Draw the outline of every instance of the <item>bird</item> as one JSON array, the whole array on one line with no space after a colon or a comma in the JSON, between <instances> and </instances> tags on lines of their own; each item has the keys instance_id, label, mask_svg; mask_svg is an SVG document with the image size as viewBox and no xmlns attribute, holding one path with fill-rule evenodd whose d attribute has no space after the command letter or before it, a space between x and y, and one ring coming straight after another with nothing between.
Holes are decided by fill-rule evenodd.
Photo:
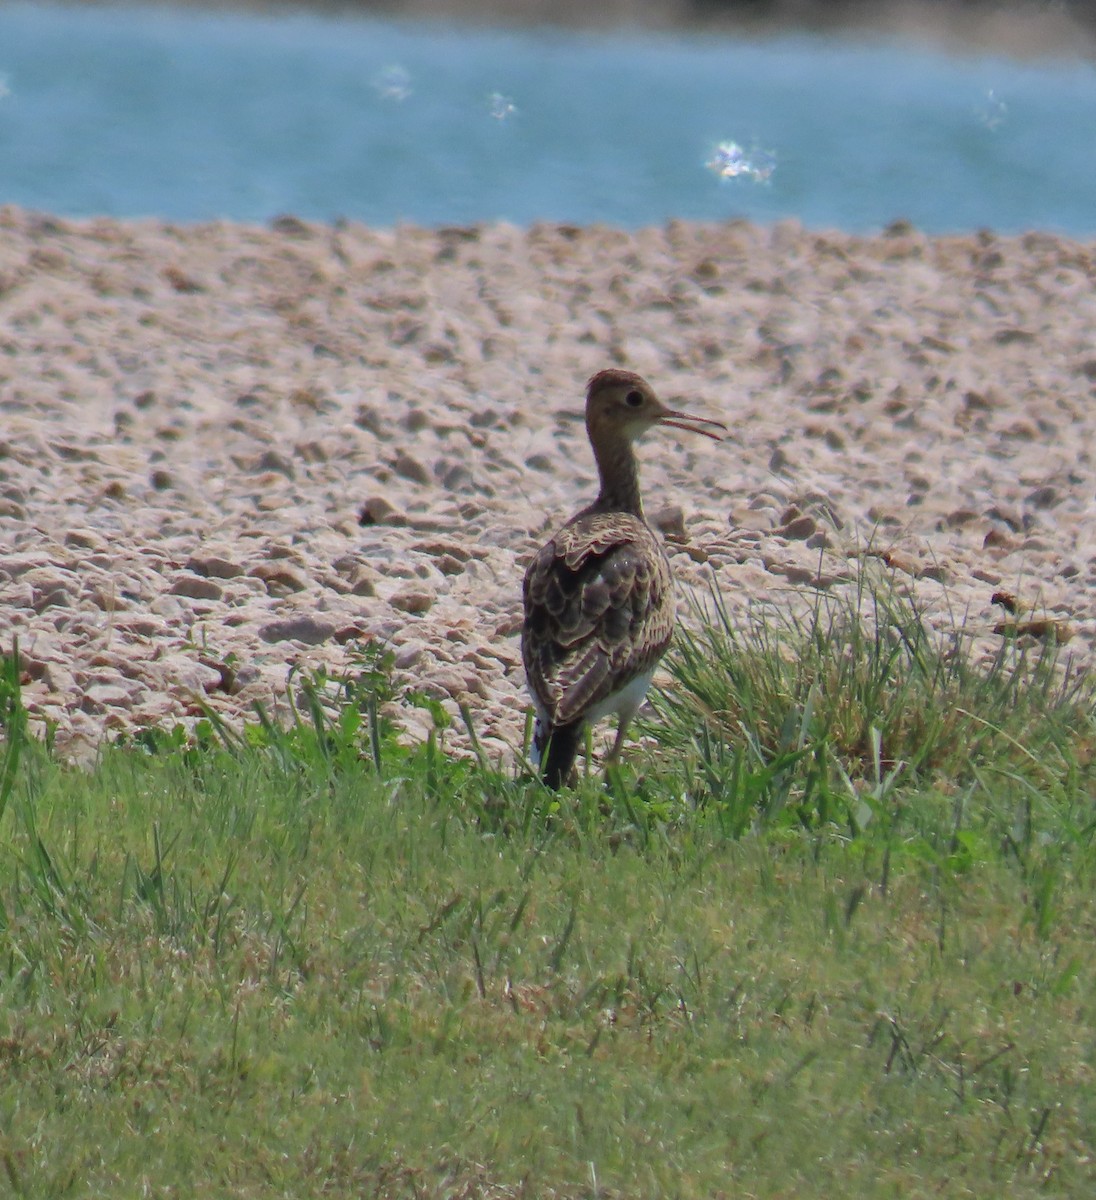
<instances>
[{"instance_id":1,"label":"bird","mask_svg":"<svg viewBox=\"0 0 1096 1200\"><path fill-rule=\"evenodd\" d=\"M618 759L627 727L642 704L656 667L671 641L675 620L672 573L661 541L644 519L634 441L658 425L721 439L728 429L722 422L667 408L644 377L619 368L598 371L586 384L585 423L601 483L597 498L570 518L537 552L523 576L522 658L536 716L530 757L548 788L558 790L572 778L575 758L588 726L615 712L618 718L616 737L607 761Z\"/></svg>"}]
</instances>

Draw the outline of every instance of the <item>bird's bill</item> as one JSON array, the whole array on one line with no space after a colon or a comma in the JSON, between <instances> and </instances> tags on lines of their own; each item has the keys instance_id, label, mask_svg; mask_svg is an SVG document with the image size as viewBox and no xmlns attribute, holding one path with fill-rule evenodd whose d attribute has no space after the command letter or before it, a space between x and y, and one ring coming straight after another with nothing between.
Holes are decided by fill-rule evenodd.
<instances>
[{"instance_id":1,"label":"bird's bill","mask_svg":"<svg viewBox=\"0 0 1096 1200\"><path fill-rule=\"evenodd\" d=\"M727 427L720 421L699 417L679 411L668 410L659 417L659 423L675 428L709 437L714 440L721 441L728 431Z\"/></svg>"}]
</instances>

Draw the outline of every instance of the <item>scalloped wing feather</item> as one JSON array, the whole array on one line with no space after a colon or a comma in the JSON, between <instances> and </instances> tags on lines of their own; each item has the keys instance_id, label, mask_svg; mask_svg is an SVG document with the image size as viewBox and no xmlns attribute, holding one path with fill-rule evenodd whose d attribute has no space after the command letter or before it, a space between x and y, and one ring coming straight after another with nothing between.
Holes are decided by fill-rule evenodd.
<instances>
[{"instance_id":1,"label":"scalloped wing feather","mask_svg":"<svg viewBox=\"0 0 1096 1200\"><path fill-rule=\"evenodd\" d=\"M582 515L569 524L541 549L526 572L524 583L525 619L522 640L523 657L531 690L540 709L552 725L568 724L584 715L655 664L670 643L674 620L670 569L658 539L640 519L624 513Z\"/></svg>"}]
</instances>

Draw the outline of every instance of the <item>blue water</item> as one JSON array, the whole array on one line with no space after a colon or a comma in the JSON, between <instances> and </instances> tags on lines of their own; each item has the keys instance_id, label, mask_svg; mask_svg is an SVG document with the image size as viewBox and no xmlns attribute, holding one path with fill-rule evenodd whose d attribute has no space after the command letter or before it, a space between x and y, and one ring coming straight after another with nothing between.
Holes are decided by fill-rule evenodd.
<instances>
[{"instance_id":1,"label":"blue water","mask_svg":"<svg viewBox=\"0 0 1096 1200\"><path fill-rule=\"evenodd\" d=\"M868 230L902 217L929 231L1051 229L1088 237L1096 232L1096 70L1082 63L1021 64L997 57L956 58L909 46L783 36L762 40L657 35L595 36L543 31L508 33L412 26L366 19L212 14L164 9L70 9L18 3L0 9L0 201L67 215L155 216L186 221L218 217L262 221L282 212L325 221L342 215L376 224L557 220L638 226L671 218L798 217L808 226ZM773 167L770 178L719 178L708 164L718 143L732 140Z\"/></svg>"}]
</instances>

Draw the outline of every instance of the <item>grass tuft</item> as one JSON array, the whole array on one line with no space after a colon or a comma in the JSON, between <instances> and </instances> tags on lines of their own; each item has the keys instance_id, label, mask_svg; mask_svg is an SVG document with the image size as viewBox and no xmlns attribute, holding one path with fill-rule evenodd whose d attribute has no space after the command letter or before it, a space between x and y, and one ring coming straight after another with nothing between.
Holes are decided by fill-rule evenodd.
<instances>
[{"instance_id":1,"label":"grass tuft","mask_svg":"<svg viewBox=\"0 0 1096 1200\"><path fill-rule=\"evenodd\" d=\"M757 826L797 824L812 828L835 823L855 837L873 822L894 824L916 795L949 798L961 821L972 805L998 814L997 833L1030 850L1034 838L1033 809L1054 793L1058 831L1089 837L1092 819L1067 800L1092 773L1096 692L1091 678L1064 667L1052 642L1029 654L1014 641L1003 640L993 660L984 664L960 626L942 632L930 627L916 602L885 577L863 570L855 589L836 596L819 594L806 616L766 609L755 611L746 630L736 629L717 590L697 623L682 631L670 667L672 683L654 698L655 718L646 728L659 739L659 757L685 765L692 805L717 810L723 829L737 837Z\"/></svg>"}]
</instances>

